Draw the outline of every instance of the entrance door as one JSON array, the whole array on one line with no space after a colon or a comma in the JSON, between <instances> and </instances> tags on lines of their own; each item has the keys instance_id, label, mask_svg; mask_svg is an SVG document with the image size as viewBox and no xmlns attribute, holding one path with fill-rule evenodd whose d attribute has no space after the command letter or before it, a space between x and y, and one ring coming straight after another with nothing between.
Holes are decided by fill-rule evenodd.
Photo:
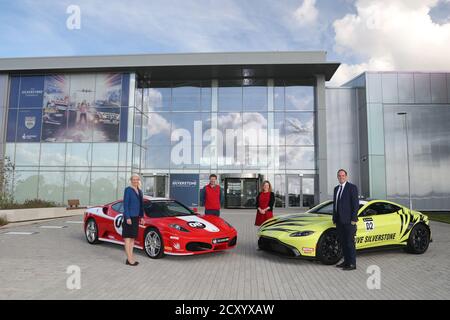
<instances>
[{"instance_id":1,"label":"entrance door","mask_svg":"<svg viewBox=\"0 0 450 320\"><path fill-rule=\"evenodd\" d=\"M306 175L302 176L296 175L287 175L287 187L286 202L288 205L288 207L297 208L311 208L314 204L314 175Z\"/></svg>"},{"instance_id":2,"label":"entrance door","mask_svg":"<svg viewBox=\"0 0 450 320\"><path fill-rule=\"evenodd\" d=\"M154 175L156 176L144 176L143 178L144 190L144 194L147 195L154 197L166 197L167 195L167 178L168 177L160 175L162 176Z\"/></svg>"},{"instance_id":3,"label":"entrance door","mask_svg":"<svg viewBox=\"0 0 450 320\"><path fill-rule=\"evenodd\" d=\"M258 178L225 178L225 208L255 208L256 202L256 198L258 190Z\"/></svg>"}]
</instances>

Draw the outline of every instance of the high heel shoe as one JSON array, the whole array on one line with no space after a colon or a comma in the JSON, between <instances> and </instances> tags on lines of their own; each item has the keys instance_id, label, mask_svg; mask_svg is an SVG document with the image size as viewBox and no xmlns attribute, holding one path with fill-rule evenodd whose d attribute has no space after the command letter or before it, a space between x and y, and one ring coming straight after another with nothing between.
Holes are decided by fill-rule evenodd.
<instances>
[{"instance_id":1,"label":"high heel shoe","mask_svg":"<svg viewBox=\"0 0 450 320\"><path fill-rule=\"evenodd\" d=\"M126 261L126 265L135 266L136 266L140 263L136 261L133 263L133 264L128 261L128 258Z\"/></svg>"}]
</instances>

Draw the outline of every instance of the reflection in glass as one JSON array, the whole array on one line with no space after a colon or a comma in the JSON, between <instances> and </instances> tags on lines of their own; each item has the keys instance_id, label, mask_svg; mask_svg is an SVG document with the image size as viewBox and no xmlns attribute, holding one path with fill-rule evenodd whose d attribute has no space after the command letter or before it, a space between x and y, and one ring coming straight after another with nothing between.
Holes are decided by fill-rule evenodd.
<instances>
[{"instance_id":1,"label":"reflection in glass","mask_svg":"<svg viewBox=\"0 0 450 320\"><path fill-rule=\"evenodd\" d=\"M25 200L29 200L37 198L38 182L39 177L38 172L20 171L16 171L14 177L14 198L17 202L21 203L25 201Z\"/></svg>"},{"instance_id":2,"label":"reflection in glass","mask_svg":"<svg viewBox=\"0 0 450 320\"><path fill-rule=\"evenodd\" d=\"M300 169L298 168L307 169L315 169L314 147L294 147L286 146L286 169Z\"/></svg>"},{"instance_id":3,"label":"reflection in glass","mask_svg":"<svg viewBox=\"0 0 450 320\"><path fill-rule=\"evenodd\" d=\"M40 144L38 143L19 143L17 144L16 145L16 155L15 164L18 166L38 166L39 164Z\"/></svg>"},{"instance_id":4,"label":"reflection in glass","mask_svg":"<svg viewBox=\"0 0 450 320\"><path fill-rule=\"evenodd\" d=\"M310 86L285 86L285 106L286 110L292 110L313 111L314 109L314 87Z\"/></svg>"},{"instance_id":5,"label":"reflection in glass","mask_svg":"<svg viewBox=\"0 0 450 320\"><path fill-rule=\"evenodd\" d=\"M91 177L91 204L102 205L116 200L117 186L117 172L92 172Z\"/></svg>"},{"instance_id":6,"label":"reflection in glass","mask_svg":"<svg viewBox=\"0 0 450 320\"><path fill-rule=\"evenodd\" d=\"M284 207L285 205L285 192L286 188L285 183L285 175L280 174L276 174L275 177L274 184L274 188L273 192L275 193L275 206L278 207Z\"/></svg>"},{"instance_id":7,"label":"reflection in glass","mask_svg":"<svg viewBox=\"0 0 450 320\"><path fill-rule=\"evenodd\" d=\"M243 142L247 145L258 146L267 146L267 113L260 113L255 112L251 113L243 113L243 132L245 141Z\"/></svg>"},{"instance_id":8,"label":"reflection in glass","mask_svg":"<svg viewBox=\"0 0 450 320\"><path fill-rule=\"evenodd\" d=\"M91 166L91 148L92 144L84 143L67 143L66 160L66 166Z\"/></svg>"},{"instance_id":9,"label":"reflection in glass","mask_svg":"<svg viewBox=\"0 0 450 320\"><path fill-rule=\"evenodd\" d=\"M148 146L145 151L145 168L166 168L166 169L170 168L171 159L170 158L171 148L170 146L166 146L154 147Z\"/></svg>"},{"instance_id":10,"label":"reflection in glass","mask_svg":"<svg viewBox=\"0 0 450 320\"><path fill-rule=\"evenodd\" d=\"M288 202L289 207L300 207L300 177L297 175L289 175L288 177L287 175L288 193L288 198L289 204Z\"/></svg>"},{"instance_id":11,"label":"reflection in glass","mask_svg":"<svg viewBox=\"0 0 450 320\"><path fill-rule=\"evenodd\" d=\"M286 145L314 145L314 113L306 112L299 113L287 112L285 116Z\"/></svg>"},{"instance_id":12,"label":"reflection in glass","mask_svg":"<svg viewBox=\"0 0 450 320\"><path fill-rule=\"evenodd\" d=\"M274 110L284 110L285 102L285 87L283 86L275 86L274 89Z\"/></svg>"},{"instance_id":13,"label":"reflection in glass","mask_svg":"<svg viewBox=\"0 0 450 320\"><path fill-rule=\"evenodd\" d=\"M64 176L64 172L42 172L41 170L39 177L39 199L50 201L52 201L58 204L63 204Z\"/></svg>"},{"instance_id":14,"label":"reflection in glass","mask_svg":"<svg viewBox=\"0 0 450 320\"><path fill-rule=\"evenodd\" d=\"M65 172L65 182L64 199L64 203L67 203L67 200L72 199L79 199L81 205L86 205L90 204L89 200L90 186L90 175L89 168L86 168L86 170L79 172Z\"/></svg>"},{"instance_id":15,"label":"reflection in glass","mask_svg":"<svg viewBox=\"0 0 450 320\"><path fill-rule=\"evenodd\" d=\"M219 101L218 108L219 106L219 111L242 111L243 95L243 91L242 84L237 81L223 81L220 82L218 91Z\"/></svg>"},{"instance_id":16,"label":"reflection in glass","mask_svg":"<svg viewBox=\"0 0 450 320\"><path fill-rule=\"evenodd\" d=\"M65 143L43 143L41 146L41 153L40 166L64 166L65 162Z\"/></svg>"},{"instance_id":17,"label":"reflection in glass","mask_svg":"<svg viewBox=\"0 0 450 320\"><path fill-rule=\"evenodd\" d=\"M170 87L167 83L168 87L153 87L148 89L148 101L149 107L148 107L150 111L166 111L170 110L171 104L171 93L172 89Z\"/></svg>"},{"instance_id":18,"label":"reflection in glass","mask_svg":"<svg viewBox=\"0 0 450 320\"><path fill-rule=\"evenodd\" d=\"M118 144L102 143L93 143L93 149L92 166L108 166L117 167L118 163Z\"/></svg>"},{"instance_id":19,"label":"reflection in glass","mask_svg":"<svg viewBox=\"0 0 450 320\"><path fill-rule=\"evenodd\" d=\"M243 86L243 106L244 110L253 111L266 111L268 106L268 90L267 85L263 84L259 86Z\"/></svg>"},{"instance_id":20,"label":"reflection in glass","mask_svg":"<svg viewBox=\"0 0 450 320\"><path fill-rule=\"evenodd\" d=\"M179 84L175 84L172 90L172 110L179 111L200 110L201 100L201 90L198 83L181 83Z\"/></svg>"},{"instance_id":21,"label":"reflection in glass","mask_svg":"<svg viewBox=\"0 0 450 320\"><path fill-rule=\"evenodd\" d=\"M149 146L165 146L170 145L171 129L171 113L150 113L146 115L149 116L142 119L148 122L142 123L143 129L143 144L148 147Z\"/></svg>"}]
</instances>

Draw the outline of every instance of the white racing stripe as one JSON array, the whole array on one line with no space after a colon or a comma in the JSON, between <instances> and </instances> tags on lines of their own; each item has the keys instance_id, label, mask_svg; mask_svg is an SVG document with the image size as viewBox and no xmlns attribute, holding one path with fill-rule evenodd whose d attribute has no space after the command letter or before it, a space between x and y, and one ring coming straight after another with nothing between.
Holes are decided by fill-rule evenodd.
<instances>
[{"instance_id":1,"label":"white racing stripe","mask_svg":"<svg viewBox=\"0 0 450 320\"><path fill-rule=\"evenodd\" d=\"M206 227L202 229L211 232L219 232L220 230L218 227L204 219L198 216L177 216L176 218L183 220L189 223L190 222L197 222L202 223Z\"/></svg>"}]
</instances>

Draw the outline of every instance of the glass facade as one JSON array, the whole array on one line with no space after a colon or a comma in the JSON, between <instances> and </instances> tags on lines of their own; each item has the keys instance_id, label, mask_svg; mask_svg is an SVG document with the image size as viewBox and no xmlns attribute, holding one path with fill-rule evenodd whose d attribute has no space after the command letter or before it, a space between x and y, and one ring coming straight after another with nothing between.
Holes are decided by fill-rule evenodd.
<instances>
[{"instance_id":1,"label":"glass facade","mask_svg":"<svg viewBox=\"0 0 450 320\"><path fill-rule=\"evenodd\" d=\"M209 173L219 174L219 180L224 187L227 175L259 174L261 179L270 179L280 198L287 194L286 175L310 174L313 178L316 173L315 163L314 86L306 84L265 79L241 79L239 80L225 80L170 82L151 82L148 86L136 89L136 104L142 111L141 127L135 129L142 137L142 162L141 171L154 184L155 178L176 173L199 173L201 186L205 184ZM281 199L279 205L284 205L286 199ZM155 191L153 184L150 189Z\"/></svg>"},{"instance_id":2,"label":"glass facade","mask_svg":"<svg viewBox=\"0 0 450 320\"><path fill-rule=\"evenodd\" d=\"M410 72L368 72L347 83L345 88L327 88L327 108L328 158L339 159L339 165L349 168L350 172L359 173L359 181L362 194L373 198L385 198L409 206L409 184L411 188L412 208L427 210L450 210L450 189L447 182L450 178L450 132L448 124L450 119L450 74L442 73ZM335 179L335 170L334 161L329 161L329 179ZM408 177L408 165L411 173ZM358 183L356 176L354 181Z\"/></svg>"}]
</instances>

